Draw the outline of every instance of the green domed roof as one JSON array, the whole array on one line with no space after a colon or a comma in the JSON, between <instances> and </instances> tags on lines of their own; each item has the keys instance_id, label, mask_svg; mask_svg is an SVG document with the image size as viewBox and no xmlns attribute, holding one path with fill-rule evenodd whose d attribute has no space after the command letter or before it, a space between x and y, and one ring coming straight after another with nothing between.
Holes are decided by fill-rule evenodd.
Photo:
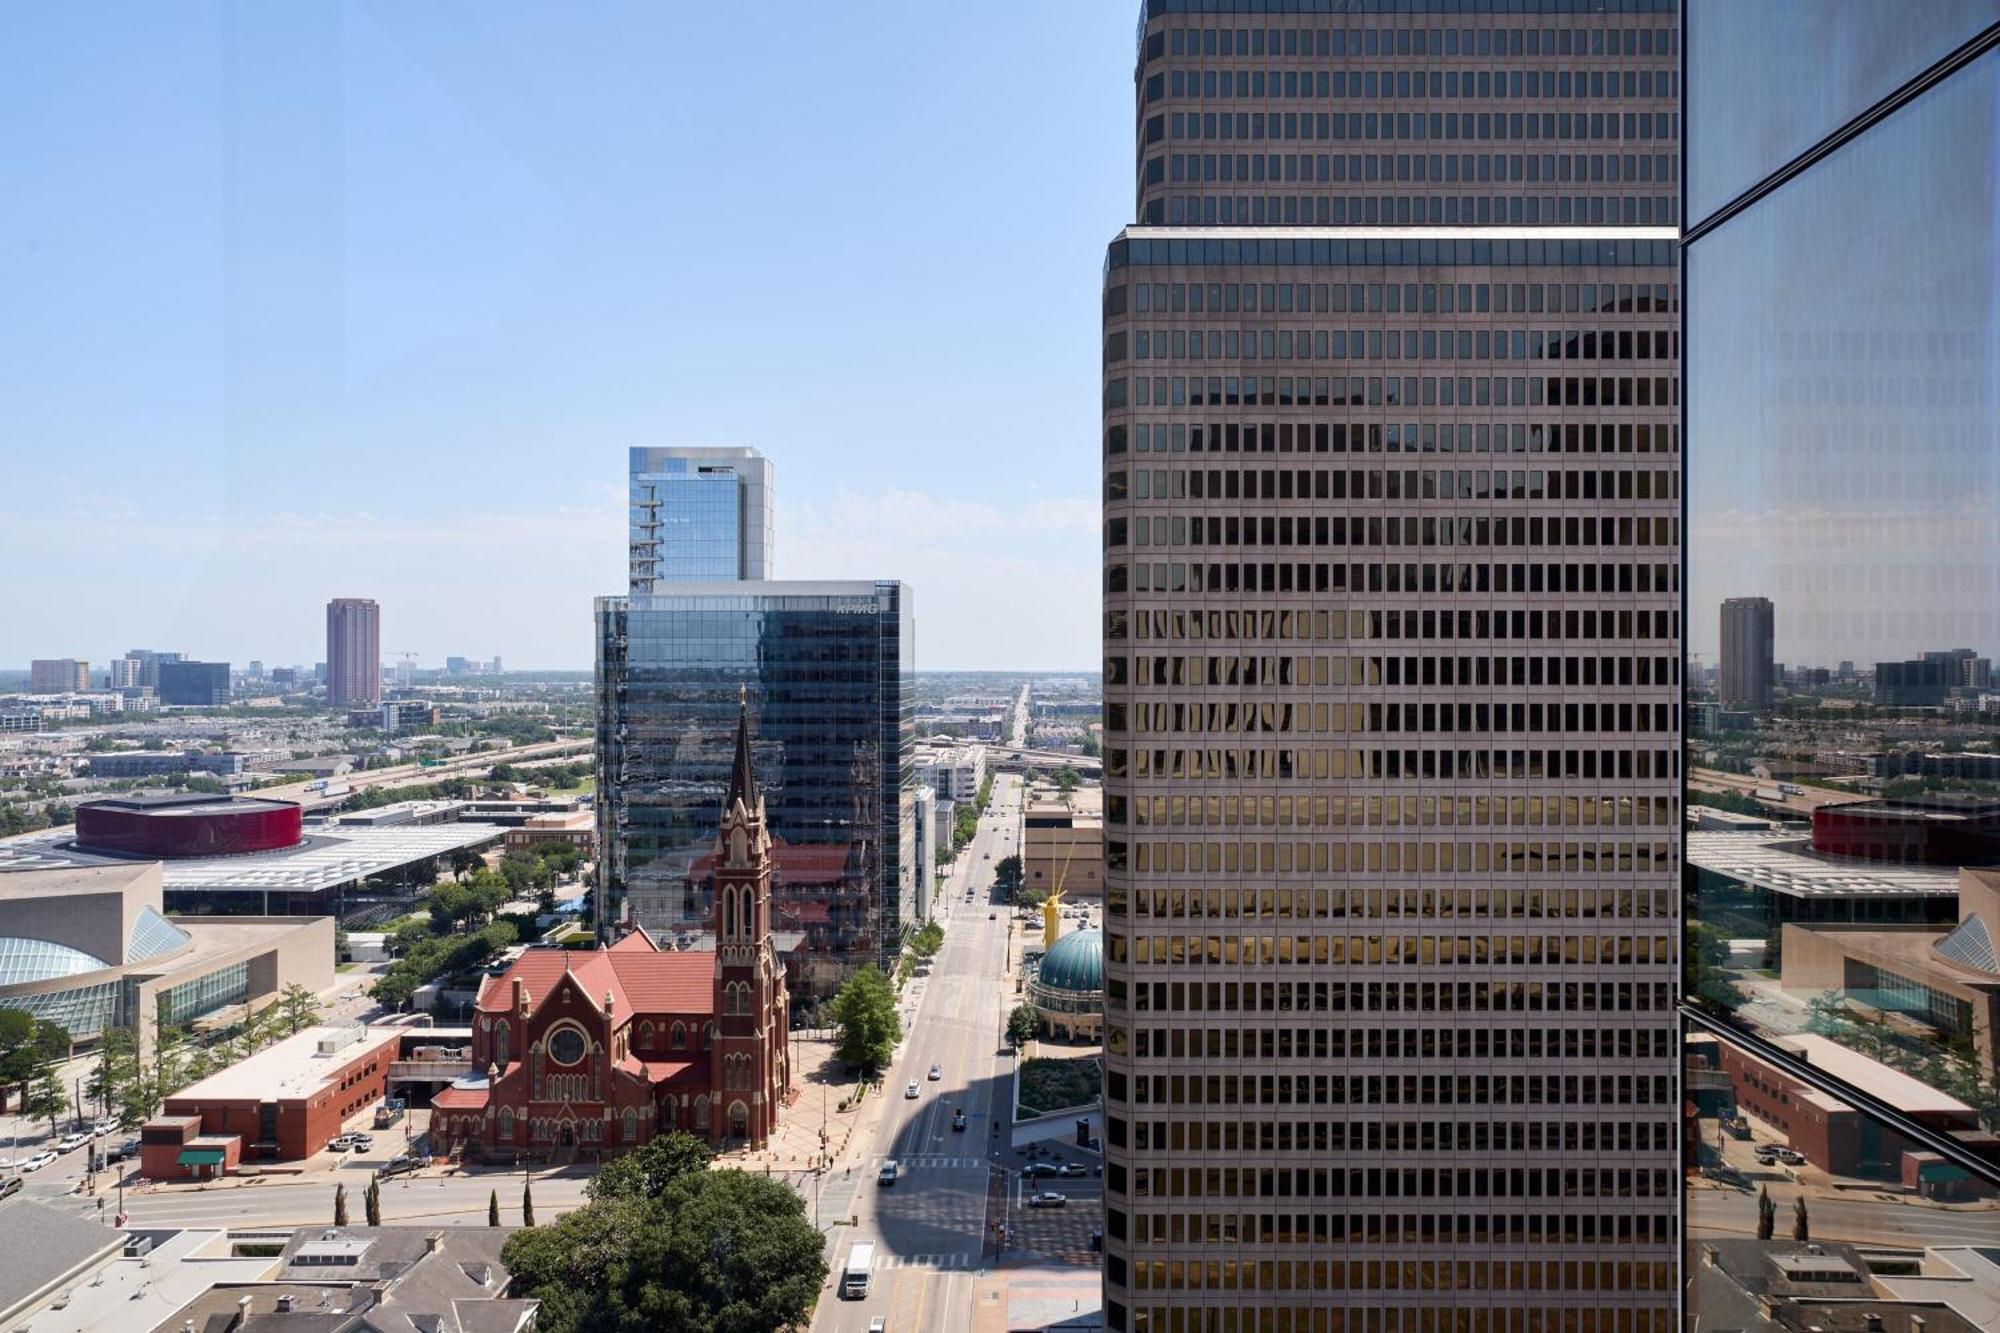
<instances>
[{"instance_id":1,"label":"green domed roof","mask_svg":"<svg viewBox=\"0 0 2000 1333\"><path fill-rule=\"evenodd\" d=\"M1093 927L1076 930L1060 937L1040 962L1037 980L1045 988L1084 993L1100 992L1103 988L1102 931Z\"/></svg>"}]
</instances>

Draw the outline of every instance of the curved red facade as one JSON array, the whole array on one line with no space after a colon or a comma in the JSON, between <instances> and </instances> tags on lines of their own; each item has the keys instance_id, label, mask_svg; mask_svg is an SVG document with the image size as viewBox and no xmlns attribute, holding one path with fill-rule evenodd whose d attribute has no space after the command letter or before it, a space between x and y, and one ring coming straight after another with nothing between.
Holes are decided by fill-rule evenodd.
<instances>
[{"instance_id":1,"label":"curved red facade","mask_svg":"<svg viewBox=\"0 0 2000 1333\"><path fill-rule=\"evenodd\" d=\"M250 853L294 847L302 841L302 808L296 804L265 800L232 801L225 798L207 802L146 803L115 801L82 804L76 810L76 845L84 850L167 859Z\"/></svg>"}]
</instances>

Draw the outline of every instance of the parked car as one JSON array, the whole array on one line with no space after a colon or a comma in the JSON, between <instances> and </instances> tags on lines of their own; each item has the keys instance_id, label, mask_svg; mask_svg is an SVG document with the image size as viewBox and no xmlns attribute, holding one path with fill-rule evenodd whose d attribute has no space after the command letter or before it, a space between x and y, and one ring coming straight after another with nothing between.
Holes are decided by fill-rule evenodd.
<instances>
[{"instance_id":1,"label":"parked car","mask_svg":"<svg viewBox=\"0 0 2000 1333\"><path fill-rule=\"evenodd\" d=\"M56 1150L60 1153L67 1153L90 1142L90 1135L82 1133L72 1133L64 1136L56 1143Z\"/></svg>"},{"instance_id":2,"label":"parked car","mask_svg":"<svg viewBox=\"0 0 2000 1333\"><path fill-rule=\"evenodd\" d=\"M1057 1174L1057 1168L1049 1163L1037 1162L1030 1162L1022 1167L1020 1174L1025 1180L1047 1176L1053 1176Z\"/></svg>"},{"instance_id":3,"label":"parked car","mask_svg":"<svg viewBox=\"0 0 2000 1333\"><path fill-rule=\"evenodd\" d=\"M108 1135L116 1132L118 1128L117 1122L109 1119L103 1119L94 1123L90 1131L94 1135Z\"/></svg>"},{"instance_id":4,"label":"parked car","mask_svg":"<svg viewBox=\"0 0 2000 1333\"><path fill-rule=\"evenodd\" d=\"M1057 1175L1061 1177L1086 1177L1089 1173L1088 1168L1081 1163L1065 1163L1058 1166Z\"/></svg>"},{"instance_id":5,"label":"parked car","mask_svg":"<svg viewBox=\"0 0 2000 1333\"><path fill-rule=\"evenodd\" d=\"M1059 1208L1066 1206L1067 1196L1054 1191L1042 1191L1030 1197L1027 1201L1027 1205L1032 1208Z\"/></svg>"},{"instance_id":6,"label":"parked car","mask_svg":"<svg viewBox=\"0 0 2000 1333\"><path fill-rule=\"evenodd\" d=\"M385 1178L415 1173L431 1165L432 1158L422 1155L413 1156L400 1155L384 1163L377 1171L377 1176Z\"/></svg>"},{"instance_id":7,"label":"parked car","mask_svg":"<svg viewBox=\"0 0 2000 1333\"><path fill-rule=\"evenodd\" d=\"M4 1199L19 1191L24 1186L24 1179L17 1175L0 1180L0 1199Z\"/></svg>"},{"instance_id":8,"label":"parked car","mask_svg":"<svg viewBox=\"0 0 2000 1333\"><path fill-rule=\"evenodd\" d=\"M52 1150L43 1150L26 1159L20 1163L19 1168L22 1172L28 1172L37 1171L57 1160L58 1154Z\"/></svg>"},{"instance_id":9,"label":"parked car","mask_svg":"<svg viewBox=\"0 0 2000 1333\"><path fill-rule=\"evenodd\" d=\"M878 1186L888 1187L896 1184L898 1177L898 1165L892 1160L884 1163L878 1174Z\"/></svg>"},{"instance_id":10,"label":"parked car","mask_svg":"<svg viewBox=\"0 0 2000 1333\"><path fill-rule=\"evenodd\" d=\"M351 1150L357 1152L372 1150L373 1140L370 1134L363 1132L354 1132L349 1135Z\"/></svg>"},{"instance_id":11,"label":"parked car","mask_svg":"<svg viewBox=\"0 0 2000 1333\"><path fill-rule=\"evenodd\" d=\"M919 1082L912 1080L907 1084L904 1096L907 1099L917 1099L920 1095L920 1091Z\"/></svg>"}]
</instances>

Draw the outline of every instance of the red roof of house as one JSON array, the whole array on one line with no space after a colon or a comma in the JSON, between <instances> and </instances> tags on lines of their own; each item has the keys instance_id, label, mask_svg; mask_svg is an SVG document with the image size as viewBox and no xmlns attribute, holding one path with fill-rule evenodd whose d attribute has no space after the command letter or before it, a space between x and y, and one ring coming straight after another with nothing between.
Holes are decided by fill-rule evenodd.
<instances>
[{"instance_id":1,"label":"red roof of house","mask_svg":"<svg viewBox=\"0 0 2000 1333\"><path fill-rule=\"evenodd\" d=\"M455 1110L475 1110L486 1106L489 1096L489 1088L462 1088L450 1087L434 1095L432 1105L434 1109Z\"/></svg>"}]
</instances>

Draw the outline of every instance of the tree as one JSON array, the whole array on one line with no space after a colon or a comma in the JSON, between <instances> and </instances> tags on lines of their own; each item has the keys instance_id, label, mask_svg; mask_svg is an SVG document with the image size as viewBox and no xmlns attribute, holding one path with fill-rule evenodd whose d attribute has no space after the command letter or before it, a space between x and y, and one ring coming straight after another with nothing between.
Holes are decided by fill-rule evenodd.
<instances>
[{"instance_id":1,"label":"tree","mask_svg":"<svg viewBox=\"0 0 2000 1333\"><path fill-rule=\"evenodd\" d=\"M1770 1197L1767 1186L1759 1190L1757 1207L1758 1215L1756 1238L1760 1240L1768 1240L1773 1237L1775 1225L1775 1206Z\"/></svg>"},{"instance_id":2,"label":"tree","mask_svg":"<svg viewBox=\"0 0 2000 1333\"><path fill-rule=\"evenodd\" d=\"M601 1329L669 1328L697 1333L775 1333L804 1327L827 1271L821 1238L796 1194L778 1182L734 1170L692 1172L673 1180L658 1199L616 1198L596 1201L563 1215L547 1228L518 1232L507 1241L502 1258L524 1294L543 1301L537 1324L546 1333L592 1333Z\"/></svg>"},{"instance_id":3,"label":"tree","mask_svg":"<svg viewBox=\"0 0 2000 1333\"><path fill-rule=\"evenodd\" d=\"M836 1053L850 1065L873 1073L888 1063L901 1036L900 1025L888 979L879 969L869 966L859 970L843 985L834 1002L834 1021L837 1031Z\"/></svg>"},{"instance_id":4,"label":"tree","mask_svg":"<svg viewBox=\"0 0 2000 1333\"><path fill-rule=\"evenodd\" d=\"M1006 891L1012 891L1018 888L1023 878L1023 860L1018 854L1009 854L995 864L995 876L999 887Z\"/></svg>"},{"instance_id":5,"label":"tree","mask_svg":"<svg viewBox=\"0 0 2000 1333\"><path fill-rule=\"evenodd\" d=\"M911 938L911 949L919 959L928 959L934 957L941 948L944 938L944 929L936 920L926 922Z\"/></svg>"},{"instance_id":6,"label":"tree","mask_svg":"<svg viewBox=\"0 0 2000 1333\"><path fill-rule=\"evenodd\" d=\"M0 1089L10 1086L18 1087L25 1098L28 1085L45 1067L67 1058L72 1044L69 1032L59 1023L34 1017L22 1010L0 1007Z\"/></svg>"},{"instance_id":7,"label":"tree","mask_svg":"<svg viewBox=\"0 0 2000 1333\"><path fill-rule=\"evenodd\" d=\"M1810 1240L1808 1211L1804 1195L1800 1193L1795 1200L1795 1211L1793 1227L1793 1240L1803 1242Z\"/></svg>"},{"instance_id":8,"label":"tree","mask_svg":"<svg viewBox=\"0 0 2000 1333\"><path fill-rule=\"evenodd\" d=\"M532 1196L532 1184L531 1180L524 1180L522 1207L524 1227L535 1227L534 1207Z\"/></svg>"},{"instance_id":9,"label":"tree","mask_svg":"<svg viewBox=\"0 0 2000 1333\"><path fill-rule=\"evenodd\" d=\"M58 1119L69 1111L70 1105L68 1094L54 1066L45 1066L28 1086L21 1108L23 1114L32 1119L47 1118L52 1136L56 1133Z\"/></svg>"},{"instance_id":10,"label":"tree","mask_svg":"<svg viewBox=\"0 0 2000 1333\"><path fill-rule=\"evenodd\" d=\"M1066 764L1054 776L1062 798L1067 799L1081 785L1081 776L1073 766Z\"/></svg>"},{"instance_id":11,"label":"tree","mask_svg":"<svg viewBox=\"0 0 2000 1333\"><path fill-rule=\"evenodd\" d=\"M364 1213L367 1225L371 1227L382 1226L379 1179L372 1177L364 1194Z\"/></svg>"},{"instance_id":12,"label":"tree","mask_svg":"<svg viewBox=\"0 0 2000 1333\"><path fill-rule=\"evenodd\" d=\"M349 1214L346 1190L344 1184L336 1184L333 1223L336 1227L343 1227L349 1225Z\"/></svg>"},{"instance_id":13,"label":"tree","mask_svg":"<svg viewBox=\"0 0 2000 1333\"><path fill-rule=\"evenodd\" d=\"M675 1131L655 1137L645 1144L606 1163L586 1186L586 1194L593 1200L658 1198L676 1179L708 1170L715 1153L707 1143L685 1132Z\"/></svg>"},{"instance_id":14,"label":"tree","mask_svg":"<svg viewBox=\"0 0 2000 1333\"><path fill-rule=\"evenodd\" d=\"M301 984L295 982L286 986L279 996L279 1006L287 1032L294 1035L318 1021L321 1011L316 996Z\"/></svg>"},{"instance_id":15,"label":"tree","mask_svg":"<svg viewBox=\"0 0 2000 1333\"><path fill-rule=\"evenodd\" d=\"M488 1223L490 1227L497 1228L501 1226L500 1208L497 1197L497 1188L490 1191L489 1196Z\"/></svg>"},{"instance_id":16,"label":"tree","mask_svg":"<svg viewBox=\"0 0 2000 1333\"><path fill-rule=\"evenodd\" d=\"M1006 1031L1009 1041L1017 1046L1023 1045L1034 1036L1038 1025L1038 1015L1032 1006L1024 1003L1015 1007L1008 1016Z\"/></svg>"}]
</instances>

